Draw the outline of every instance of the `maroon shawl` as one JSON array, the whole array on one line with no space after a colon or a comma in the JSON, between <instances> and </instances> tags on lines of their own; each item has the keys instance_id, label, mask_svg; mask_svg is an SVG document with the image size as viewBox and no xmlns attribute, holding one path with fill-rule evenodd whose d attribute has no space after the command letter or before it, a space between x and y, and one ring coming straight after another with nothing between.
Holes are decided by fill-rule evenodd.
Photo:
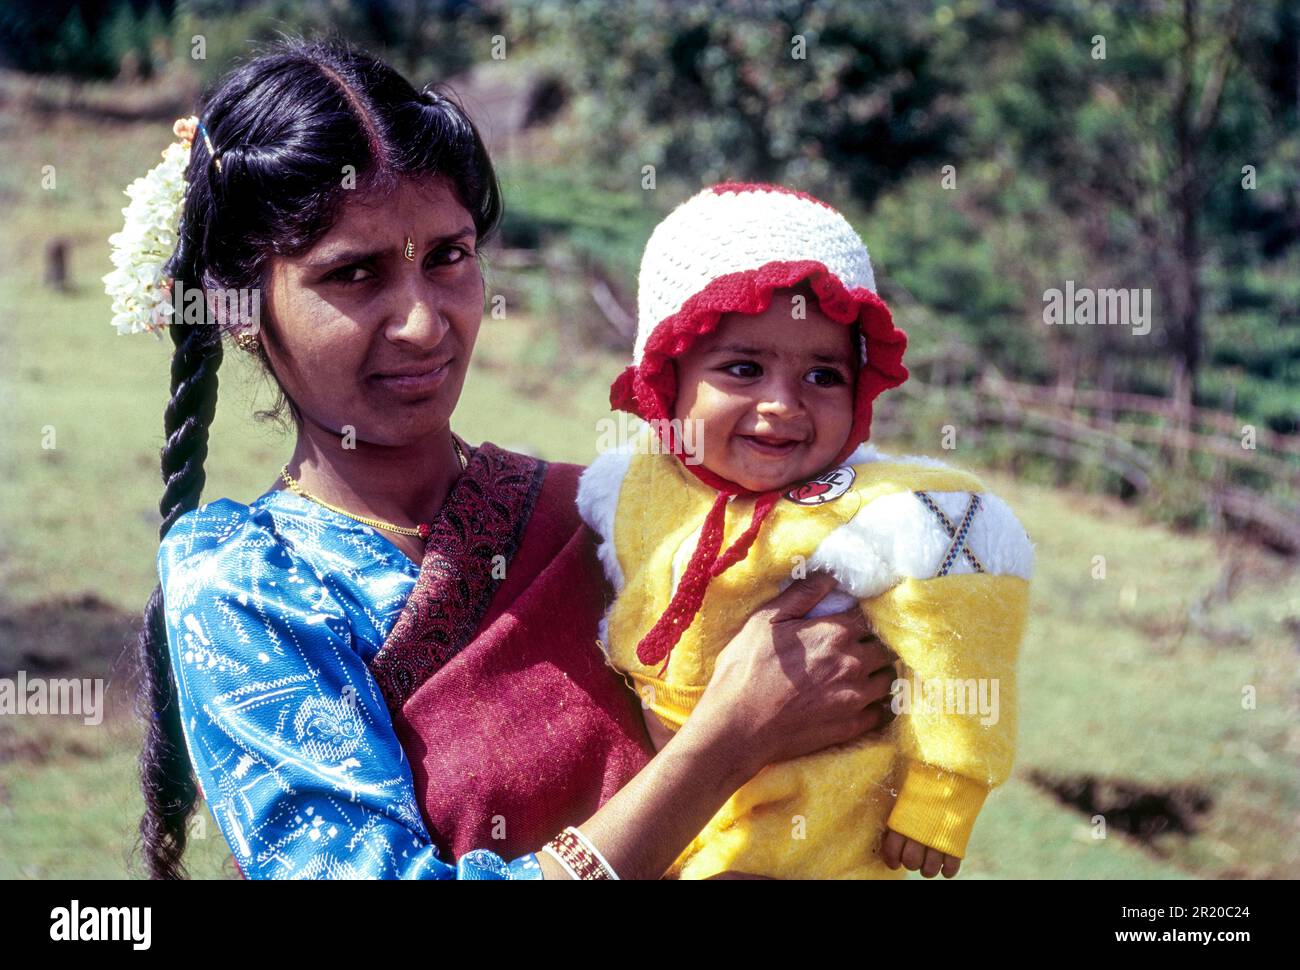
<instances>
[{"instance_id":1,"label":"maroon shawl","mask_svg":"<svg viewBox=\"0 0 1300 970\"><path fill-rule=\"evenodd\" d=\"M539 849L567 825L582 823L639 771L654 754L635 696L612 668L606 666L595 639L609 589L594 549L594 538L578 516L574 500L581 466L540 461L484 443L475 450L435 521L415 588L371 668L391 710L397 735L410 761L425 822L446 859L483 847L510 859Z\"/></svg>"}]
</instances>

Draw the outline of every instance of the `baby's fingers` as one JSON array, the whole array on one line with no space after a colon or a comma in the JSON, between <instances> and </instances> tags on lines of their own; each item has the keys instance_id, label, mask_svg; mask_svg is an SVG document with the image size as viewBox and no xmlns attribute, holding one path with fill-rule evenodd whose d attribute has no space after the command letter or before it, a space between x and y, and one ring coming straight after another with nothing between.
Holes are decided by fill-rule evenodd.
<instances>
[{"instance_id":1,"label":"baby's fingers","mask_svg":"<svg viewBox=\"0 0 1300 970\"><path fill-rule=\"evenodd\" d=\"M903 847L906 841L904 837L887 828L881 849L881 856L887 866L891 869L899 869Z\"/></svg>"},{"instance_id":2,"label":"baby's fingers","mask_svg":"<svg viewBox=\"0 0 1300 970\"><path fill-rule=\"evenodd\" d=\"M923 865L921 870L921 874L928 879L938 875L948 857L944 854L932 848L927 848L925 854Z\"/></svg>"},{"instance_id":3,"label":"baby's fingers","mask_svg":"<svg viewBox=\"0 0 1300 970\"><path fill-rule=\"evenodd\" d=\"M942 871L945 878L953 878L957 873L961 864L961 859L953 856L945 855L943 865Z\"/></svg>"},{"instance_id":4,"label":"baby's fingers","mask_svg":"<svg viewBox=\"0 0 1300 970\"><path fill-rule=\"evenodd\" d=\"M905 868L914 871L920 870L924 864L927 847L911 838L905 838L901 859Z\"/></svg>"}]
</instances>

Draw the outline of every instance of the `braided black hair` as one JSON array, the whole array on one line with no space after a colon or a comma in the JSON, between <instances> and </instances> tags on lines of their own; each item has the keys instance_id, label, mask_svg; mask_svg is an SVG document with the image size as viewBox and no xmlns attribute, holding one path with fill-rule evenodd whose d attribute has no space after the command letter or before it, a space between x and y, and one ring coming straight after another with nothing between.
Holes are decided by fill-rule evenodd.
<instances>
[{"instance_id":1,"label":"braided black hair","mask_svg":"<svg viewBox=\"0 0 1300 970\"><path fill-rule=\"evenodd\" d=\"M474 221L480 245L497 229L501 215L500 189L485 147L463 107L430 85L418 92L389 65L342 41L280 40L227 74L205 100L200 115L221 165L217 166L204 138L194 140L177 248L168 263L167 274L189 287L251 289L260 301L271 256L293 256L310 248L334 222L345 191L345 165L351 165L357 189L393 187L404 177L446 176ZM145 810L138 829L148 871L151 878L183 878L188 825L200 794L188 757L168 648L163 590L156 586L148 601L137 649L138 683L137 709L147 728L139 763ZM182 322L179 312L169 329L174 344L170 401L165 409L160 541L182 515L198 507L205 477L208 434L217 402L217 373L223 357L223 327ZM276 339L263 299L261 340ZM290 399L287 404L296 422L301 418Z\"/></svg>"}]
</instances>

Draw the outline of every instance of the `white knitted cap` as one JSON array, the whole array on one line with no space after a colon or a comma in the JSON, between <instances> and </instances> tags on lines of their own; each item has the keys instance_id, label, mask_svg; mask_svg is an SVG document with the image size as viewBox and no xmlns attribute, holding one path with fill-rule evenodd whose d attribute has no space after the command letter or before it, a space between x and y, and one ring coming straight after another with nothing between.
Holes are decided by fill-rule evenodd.
<instances>
[{"instance_id":1,"label":"white knitted cap","mask_svg":"<svg viewBox=\"0 0 1300 970\"><path fill-rule=\"evenodd\" d=\"M777 186L727 183L705 189L676 207L654 230L643 254L638 285L638 325L633 361L640 365L648 341L657 326L680 312L688 299L700 293L721 277L739 273L753 273L770 264L817 261L849 291L862 288L875 292L875 280L867 248L850 224L838 211L809 195Z\"/></svg>"}]
</instances>

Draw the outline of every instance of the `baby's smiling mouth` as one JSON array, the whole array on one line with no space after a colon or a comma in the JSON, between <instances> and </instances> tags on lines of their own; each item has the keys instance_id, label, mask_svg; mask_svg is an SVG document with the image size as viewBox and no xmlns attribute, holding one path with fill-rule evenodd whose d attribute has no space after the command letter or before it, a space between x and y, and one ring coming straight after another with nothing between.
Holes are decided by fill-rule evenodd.
<instances>
[{"instance_id":1,"label":"baby's smiling mouth","mask_svg":"<svg viewBox=\"0 0 1300 970\"><path fill-rule=\"evenodd\" d=\"M782 436L737 434L737 436L750 448L755 452L761 455L775 457L787 456L803 443L803 439L790 438Z\"/></svg>"}]
</instances>

